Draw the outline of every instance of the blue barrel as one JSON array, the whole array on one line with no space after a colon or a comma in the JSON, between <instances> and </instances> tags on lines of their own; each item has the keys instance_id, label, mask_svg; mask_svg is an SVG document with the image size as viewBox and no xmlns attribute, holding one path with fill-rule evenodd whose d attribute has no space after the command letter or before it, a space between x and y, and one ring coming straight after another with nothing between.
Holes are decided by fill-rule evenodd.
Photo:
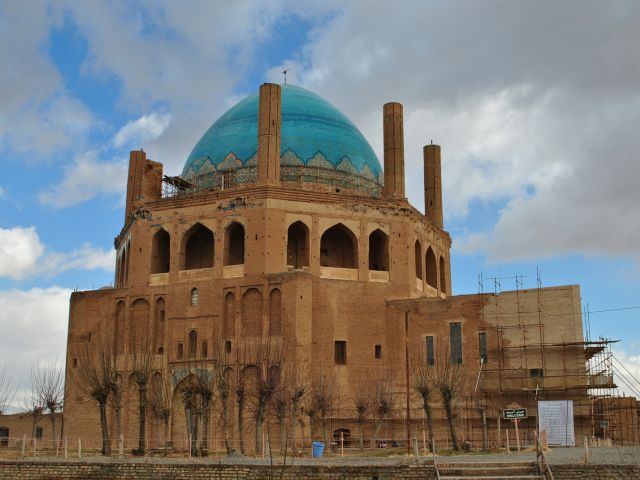
<instances>
[{"instance_id":1,"label":"blue barrel","mask_svg":"<svg viewBox=\"0 0 640 480\"><path fill-rule=\"evenodd\" d=\"M323 442L313 442L312 445L312 454L313 458L320 458L322 457L325 445Z\"/></svg>"}]
</instances>

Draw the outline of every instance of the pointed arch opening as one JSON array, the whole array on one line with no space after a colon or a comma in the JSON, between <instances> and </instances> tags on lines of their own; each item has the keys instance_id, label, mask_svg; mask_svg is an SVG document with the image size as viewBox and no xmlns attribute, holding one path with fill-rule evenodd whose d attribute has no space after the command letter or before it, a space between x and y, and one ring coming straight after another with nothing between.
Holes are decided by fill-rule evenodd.
<instances>
[{"instance_id":1,"label":"pointed arch opening","mask_svg":"<svg viewBox=\"0 0 640 480\"><path fill-rule=\"evenodd\" d=\"M438 278L437 269L436 257L432 248L428 247L425 257L426 277L426 281L428 285L436 289L438 288L437 281Z\"/></svg>"},{"instance_id":2,"label":"pointed arch opening","mask_svg":"<svg viewBox=\"0 0 640 480\"><path fill-rule=\"evenodd\" d=\"M275 288L270 292L269 299L269 336L278 336L282 335L281 292L279 288Z\"/></svg>"},{"instance_id":3,"label":"pointed arch opening","mask_svg":"<svg viewBox=\"0 0 640 480\"><path fill-rule=\"evenodd\" d=\"M190 359L195 359L197 351L197 347L198 337L197 333L194 329L189 332L188 339L188 354Z\"/></svg>"},{"instance_id":4,"label":"pointed arch opening","mask_svg":"<svg viewBox=\"0 0 640 480\"><path fill-rule=\"evenodd\" d=\"M116 306L116 319L115 340L114 344L115 346L116 354L123 354L125 345L124 346L125 334L125 301L119 301Z\"/></svg>"},{"instance_id":5,"label":"pointed arch opening","mask_svg":"<svg viewBox=\"0 0 640 480\"><path fill-rule=\"evenodd\" d=\"M293 266L296 270L309 265L309 240L310 236L308 227L301 221L297 221L288 227L287 246L287 265Z\"/></svg>"},{"instance_id":6,"label":"pointed arch opening","mask_svg":"<svg viewBox=\"0 0 640 480\"><path fill-rule=\"evenodd\" d=\"M369 236L369 270L380 271L389 271L389 250L388 237L384 232L379 229L375 229Z\"/></svg>"},{"instance_id":7,"label":"pointed arch opening","mask_svg":"<svg viewBox=\"0 0 640 480\"><path fill-rule=\"evenodd\" d=\"M245 230L242 224L238 222L233 222L225 229L224 246L224 257L223 262L225 266L244 264L245 247Z\"/></svg>"},{"instance_id":8,"label":"pointed arch opening","mask_svg":"<svg viewBox=\"0 0 640 480\"><path fill-rule=\"evenodd\" d=\"M166 273L169 272L170 266L170 234L165 230L160 228L154 235L152 239L151 257L150 274Z\"/></svg>"},{"instance_id":9,"label":"pointed arch opening","mask_svg":"<svg viewBox=\"0 0 640 480\"><path fill-rule=\"evenodd\" d=\"M236 303L235 296L233 292L230 291L226 293L224 303L224 321L223 330L224 338L228 340L234 338L236 334L235 335Z\"/></svg>"},{"instance_id":10,"label":"pointed arch opening","mask_svg":"<svg viewBox=\"0 0 640 480\"><path fill-rule=\"evenodd\" d=\"M421 244L420 240L416 240L415 245L415 260L416 278L422 280L423 278L422 254Z\"/></svg>"},{"instance_id":11,"label":"pointed arch opening","mask_svg":"<svg viewBox=\"0 0 640 480\"><path fill-rule=\"evenodd\" d=\"M155 312L154 333L154 337L156 349L158 353L164 351L165 313L165 301L163 297L156 299L155 308Z\"/></svg>"},{"instance_id":12,"label":"pointed arch opening","mask_svg":"<svg viewBox=\"0 0 640 480\"><path fill-rule=\"evenodd\" d=\"M213 232L203 225L198 222L188 230L184 235L181 242L180 267L181 270L190 270L208 268L213 267L214 251L214 237Z\"/></svg>"},{"instance_id":13,"label":"pointed arch opening","mask_svg":"<svg viewBox=\"0 0 640 480\"><path fill-rule=\"evenodd\" d=\"M439 274L440 278L440 291L443 293L448 294L447 287L446 269L445 265L445 261L443 256L440 256L439 263L439 270L440 270Z\"/></svg>"},{"instance_id":14,"label":"pointed arch opening","mask_svg":"<svg viewBox=\"0 0 640 480\"><path fill-rule=\"evenodd\" d=\"M242 295L242 319L243 335L246 337L258 337L262 336L263 302L262 294L257 288L250 288Z\"/></svg>"},{"instance_id":15,"label":"pointed arch opening","mask_svg":"<svg viewBox=\"0 0 640 480\"><path fill-rule=\"evenodd\" d=\"M136 299L131 306L131 352L146 352L149 347L149 320L149 302L144 299Z\"/></svg>"},{"instance_id":16,"label":"pointed arch opening","mask_svg":"<svg viewBox=\"0 0 640 480\"><path fill-rule=\"evenodd\" d=\"M344 225L340 223L326 230L321 237L320 252L320 258L321 266L339 268L357 268L357 241L354 233Z\"/></svg>"}]
</instances>

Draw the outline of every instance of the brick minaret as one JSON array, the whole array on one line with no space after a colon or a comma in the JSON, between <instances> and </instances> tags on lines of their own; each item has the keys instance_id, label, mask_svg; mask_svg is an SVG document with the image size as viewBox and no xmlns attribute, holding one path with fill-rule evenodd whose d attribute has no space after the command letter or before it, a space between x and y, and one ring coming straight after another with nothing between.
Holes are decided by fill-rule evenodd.
<instances>
[{"instance_id":1,"label":"brick minaret","mask_svg":"<svg viewBox=\"0 0 640 480\"><path fill-rule=\"evenodd\" d=\"M441 149L439 145L430 144L423 147L424 167L425 212L425 216L435 225L443 230L442 184L441 181Z\"/></svg>"},{"instance_id":2,"label":"brick minaret","mask_svg":"<svg viewBox=\"0 0 640 480\"><path fill-rule=\"evenodd\" d=\"M281 134L281 85L266 83L260 86L259 99L258 144L258 183L263 184L278 184L280 180L280 156Z\"/></svg>"},{"instance_id":3,"label":"brick minaret","mask_svg":"<svg viewBox=\"0 0 640 480\"><path fill-rule=\"evenodd\" d=\"M405 198L404 169L404 145L403 122L403 108L402 104L393 102L384 105L383 110L384 150L384 193L386 198Z\"/></svg>"}]
</instances>

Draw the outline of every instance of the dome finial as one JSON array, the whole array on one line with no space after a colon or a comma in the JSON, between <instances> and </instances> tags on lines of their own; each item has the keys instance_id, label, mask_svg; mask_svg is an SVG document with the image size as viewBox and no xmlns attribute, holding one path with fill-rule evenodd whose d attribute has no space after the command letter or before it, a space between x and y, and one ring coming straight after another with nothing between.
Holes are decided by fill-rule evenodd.
<instances>
[{"instance_id":1,"label":"dome finial","mask_svg":"<svg viewBox=\"0 0 640 480\"><path fill-rule=\"evenodd\" d=\"M286 69L281 72L282 74L283 72L284 78L284 85L288 84L287 83L287 72L291 70L290 68L288 69Z\"/></svg>"}]
</instances>

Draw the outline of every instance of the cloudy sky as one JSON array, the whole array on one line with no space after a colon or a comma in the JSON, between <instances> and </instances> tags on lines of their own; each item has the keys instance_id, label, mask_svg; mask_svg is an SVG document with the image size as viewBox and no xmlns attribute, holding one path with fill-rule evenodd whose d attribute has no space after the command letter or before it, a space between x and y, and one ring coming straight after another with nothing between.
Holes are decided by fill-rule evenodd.
<instances>
[{"instance_id":1,"label":"cloudy sky","mask_svg":"<svg viewBox=\"0 0 640 480\"><path fill-rule=\"evenodd\" d=\"M417 208L423 209L421 147L431 140L443 146L445 225L454 239L452 258L454 294L478 292L478 274L483 273L485 291L495 289L490 277L502 277L502 290L515 288L515 275L523 275L524 287L535 287L537 269L543 285L581 284L583 305L590 308L591 337L621 338L616 355L640 376L640 187L640 4L636 1L601 2L581 0L557 2L467 1L448 2L328 1L103 1L22 1L0 0L0 290L0 364L17 383L25 379L32 362L63 361L69 296L71 290L97 288L113 282L114 258L113 239L122 226L126 168L129 150L143 147L150 157L165 164L165 173L177 175L195 142L224 111L266 81L281 82L283 68L290 68L289 82L308 88L329 100L356 123L382 158L382 104L394 100L404 104L408 197Z\"/></svg>"}]
</instances>

